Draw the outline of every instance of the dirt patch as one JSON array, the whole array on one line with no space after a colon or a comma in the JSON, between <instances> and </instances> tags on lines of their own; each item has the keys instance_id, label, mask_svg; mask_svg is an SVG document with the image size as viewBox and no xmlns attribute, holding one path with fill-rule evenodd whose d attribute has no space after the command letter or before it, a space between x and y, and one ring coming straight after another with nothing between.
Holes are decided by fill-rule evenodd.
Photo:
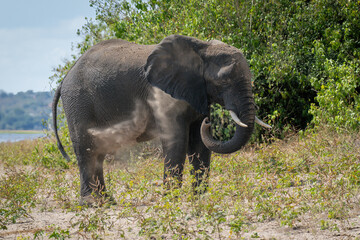
<instances>
[{"instance_id":1,"label":"dirt patch","mask_svg":"<svg viewBox=\"0 0 360 240\"><path fill-rule=\"evenodd\" d=\"M30 214L31 218L26 218L18 220L16 224L10 224L6 230L0 232L0 239L26 239L27 236L31 239L37 236L41 239L48 239L51 235L56 236L62 235L66 238L75 239L92 239L97 237L104 239L148 239L147 237L139 236L140 228L136 222L138 221L136 217L129 217L123 218L119 217L123 212L116 206L106 210L89 209L82 213L68 212L66 210L56 209L49 211L40 211L40 209L35 209ZM246 239L282 239L286 240L291 239L301 240L306 239L310 240L345 239L356 239L360 238L360 216L341 221L334 221L338 229L327 229L321 230L315 222L307 222L301 223L292 228L281 226L279 222L274 220L260 223L254 223L249 226L246 231L236 234L232 232L225 226L220 236L216 233L211 237L214 239L237 239L241 238ZM98 225L102 221L102 225L95 234L87 233L83 231L79 231L80 223L89 224L92 217L98 213L101 212L98 216L105 219L99 220ZM172 234L163 234L161 239L173 239ZM190 235L188 239L193 239ZM96 227L95 221L93 227Z\"/></svg>"},{"instance_id":2,"label":"dirt patch","mask_svg":"<svg viewBox=\"0 0 360 240\"><path fill-rule=\"evenodd\" d=\"M185 166L183 187L165 193L161 183L163 176L163 160L158 148L149 145L137 150L128 150L116 154L122 160L114 163L114 158L109 158L105 165L105 178L109 192L116 199L117 205L86 208L78 206L80 182L77 164L53 164L56 159L63 159L53 153L39 150L39 156L27 152L18 146L8 144L0 153L0 194L0 226L7 229L0 230L0 239L206 239L349 239L360 239L360 195L358 174L360 153L356 142L352 136L323 136L315 135L303 140L296 139L286 142L275 142L268 146L248 147L241 152L226 156L214 154L212 158L212 167L208 192L200 196L193 195L190 164Z\"/></svg>"}]
</instances>

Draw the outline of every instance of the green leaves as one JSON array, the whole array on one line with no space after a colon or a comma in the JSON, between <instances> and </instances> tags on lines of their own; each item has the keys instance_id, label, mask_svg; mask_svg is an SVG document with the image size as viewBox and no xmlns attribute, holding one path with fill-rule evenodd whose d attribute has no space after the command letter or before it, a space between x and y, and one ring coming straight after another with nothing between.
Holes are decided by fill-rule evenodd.
<instances>
[{"instance_id":1,"label":"green leaves","mask_svg":"<svg viewBox=\"0 0 360 240\"><path fill-rule=\"evenodd\" d=\"M312 78L311 81L313 85L318 91L316 99L319 105L312 104L310 112L314 115L313 123L316 125L326 124L333 128L338 129L357 130L360 126L360 98L358 90L358 86L360 85L360 73L359 68L360 66L359 61L353 61L344 63L340 65L333 61L326 59L323 65L324 71L321 76Z\"/></svg>"},{"instance_id":2,"label":"green leaves","mask_svg":"<svg viewBox=\"0 0 360 240\"><path fill-rule=\"evenodd\" d=\"M327 118L338 116L331 124L339 124L343 127L358 128L356 123L345 123L350 119L357 119L358 114L359 76L355 69L359 65L360 51L360 18L358 1L337 0L289 1L268 1L192 0L186 1L152 0L148 1L140 0L90 0L91 6L96 10L96 20L90 19L78 33L84 36L84 41L77 46L80 54L86 51L89 47L102 40L115 37L142 44L157 44L165 37L172 34L179 34L193 36L204 40L215 39L221 40L242 50L248 60L253 75L255 102L259 108L257 116L268 121L274 126L270 133L256 127L255 139L263 139L264 134L279 137L285 136L288 129L304 129L311 123L327 122ZM220 139L225 139L231 135L232 127L225 118L228 114L212 113L213 121L217 122L212 128L216 130L225 125L230 127L222 130L222 136L214 135ZM72 62L57 70L58 74L53 77L58 83ZM320 114L322 110L330 113ZM343 77L347 83L343 84ZM351 84L350 88L345 86Z\"/></svg>"}]
</instances>

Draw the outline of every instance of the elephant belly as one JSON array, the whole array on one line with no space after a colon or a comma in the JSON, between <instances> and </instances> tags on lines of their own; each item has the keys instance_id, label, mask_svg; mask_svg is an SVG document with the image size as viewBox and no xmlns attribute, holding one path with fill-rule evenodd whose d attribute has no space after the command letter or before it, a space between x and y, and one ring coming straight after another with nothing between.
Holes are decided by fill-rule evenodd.
<instances>
[{"instance_id":1,"label":"elephant belly","mask_svg":"<svg viewBox=\"0 0 360 240\"><path fill-rule=\"evenodd\" d=\"M88 133L93 137L96 148L98 152L107 153L111 153L122 147L127 146L133 145L141 141L146 141L155 138L153 132L155 131L153 128L154 124L149 111L148 107L139 101L140 102L136 102L134 110L127 120L120 121L110 126L104 127L100 127L92 128L88 129Z\"/></svg>"}]
</instances>

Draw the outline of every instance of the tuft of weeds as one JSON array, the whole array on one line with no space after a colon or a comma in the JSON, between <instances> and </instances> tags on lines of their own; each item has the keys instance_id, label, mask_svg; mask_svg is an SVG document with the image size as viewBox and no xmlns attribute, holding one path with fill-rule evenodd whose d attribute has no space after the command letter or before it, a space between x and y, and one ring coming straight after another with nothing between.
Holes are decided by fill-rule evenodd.
<instances>
[{"instance_id":1,"label":"tuft of weeds","mask_svg":"<svg viewBox=\"0 0 360 240\"><path fill-rule=\"evenodd\" d=\"M110 221L110 217L105 208L97 207L93 209L83 209L76 214L71 221L72 222L71 227L77 229L77 234L84 237L94 239L104 239L107 231L111 230L112 222Z\"/></svg>"},{"instance_id":2,"label":"tuft of weeds","mask_svg":"<svg viewBox=\"0 0 360 240\"><path fill-rule=\"evenodd\" d=\"M36 181L38 176L36 172L27 173L26 171L17 170L14 168L6 168L5 171L5 178L3 175L0 179L0 200L1 204L0 215L0 229L7 229L7 225L16 223L17 219L23 217L32 218L28 213L28 209L35 206L35 201L36 189L38 185Z\"/></svg>"},{"instance_id":3,"label":"tuft of weeds","mask_svg":"<svg viewBox=\"0 0 360 240\"><path fill-rule=\"evenodd\" d=\"M75 163L74 159L69 163L65 160L59 151L57 147L55 139L51 138L41 138L33 140L27 140L14 143L8 142L4 143L0 143L0 158L2 163L11 166L15 166L19 165L24 166L31 166L62 169L69 169L70 165Z\"/></svg>"},{"instance_id":4,"label":"tuft of weeds","mask_svg":"<svg viewBox=\"0 0 360 240\"><path fill-rule=\"evenodd\" d=\"M48 233L48 238L51 239L62 240L70 238L70 233L68 229L61 229L60 227L56 227L53 231L50 231L49 235ZM42 232L38 232L42 235L44 233Z\"/></svg>"}]
</instances>

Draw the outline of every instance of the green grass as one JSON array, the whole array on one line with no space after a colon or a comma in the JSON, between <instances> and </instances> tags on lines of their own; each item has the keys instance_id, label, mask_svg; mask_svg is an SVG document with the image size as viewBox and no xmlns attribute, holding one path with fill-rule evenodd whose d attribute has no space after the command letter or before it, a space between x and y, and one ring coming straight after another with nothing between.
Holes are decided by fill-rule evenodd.
<instances>
[{"instance_id":1,"label":"green grass","mask_svg":"<svg viewBox=\"0 0 360 240\"><path fill-rule=\"evenodd\" d=\"M357 236L352 231L360 228L360 147L359 134L344 133L340 134L324 130L290 137L285 140L273 140L271 144L249 145L244 150L228 155L213 155L211 168L210 187L206 194L194 197L191 186L190 166L186 164L183 187L165 194L161 185L163 165L158 148L145 145L142 151L130 154L131 162L117 162L110 158L106 161L105 170L108 189L118 204L87 209L78 205L80 183L76 164L63 161L50 139L0 144L0 162L1 166L0 189L0 226L4 231L0 235L36 239L48 238L61 239L71 238L114 239L122 238L127 239L220 239L263 238L267 236L286 240L288 235L278 235L281 228L289 230L294 239L302 239L304 233L316 236ZM56 214L46 225L41 224L41 213ZM32 231L23 229L21 222L32 221ZM262 230L262 226L275 226L272 233ZM67 216L67 220L60 219Z\"/></svg>"}]
</instances>

